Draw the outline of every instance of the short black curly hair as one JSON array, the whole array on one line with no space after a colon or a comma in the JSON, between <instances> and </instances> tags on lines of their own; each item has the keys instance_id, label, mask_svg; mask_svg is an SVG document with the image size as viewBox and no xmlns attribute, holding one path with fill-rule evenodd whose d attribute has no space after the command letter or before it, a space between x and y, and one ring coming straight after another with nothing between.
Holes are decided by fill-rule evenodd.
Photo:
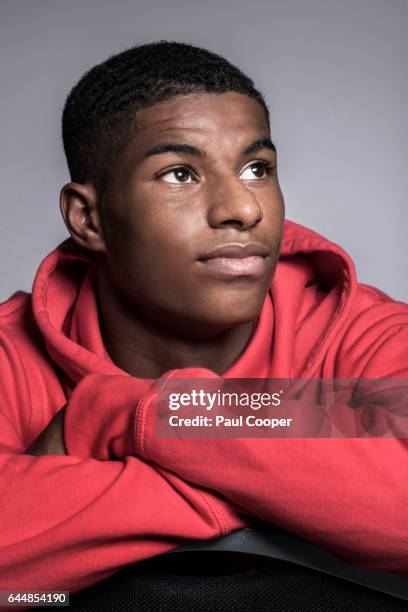
<instances>
[{"instance_id":1,"label":"short black curly hair","mask_svg":"<svg viewBox=\"0 0 408 612\"><path fill-rule=\"evenodd\" d=\"M224 58L203 48L183 43L163 40L133 47L111 57L89 70L74 87L67 98L62 115L62 126L63 144L72 181L83 183L89 181L99 190L103 191L110 180L115 161L137 128L136 115L138 110L178 95L206 93L223 93L231 91L245 94L257 100L263 108L269 124L269 111L262 95L254 86L253 81Z\"/></svg>"}]
</instances>

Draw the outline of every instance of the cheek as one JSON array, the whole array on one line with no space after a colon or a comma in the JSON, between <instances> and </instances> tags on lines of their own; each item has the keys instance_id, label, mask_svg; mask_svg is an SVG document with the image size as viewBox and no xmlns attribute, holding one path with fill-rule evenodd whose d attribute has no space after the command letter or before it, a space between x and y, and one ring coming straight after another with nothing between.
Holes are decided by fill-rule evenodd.
<instances>
[{"instance_id":1,"label":"cheek","mask_svg":"<svg viewBox=\"0 0 408 612\"><path fill-rule=\"evenodd\" d=\"M283 196L278 183L273 190L273 192L263 199L262 206L264 215L263 220L263 225L267 234L270 238L271 244L275 249L279 247L281 241L284 224L285 208Z\"/></svg>"},{"instance_id":2,"label":"cheek","mask_svg":"<svg viewBox=\"0 0 408 612\"><path fill-rule=\"evenodd\" d=\"M119 238L109 248L111 274L123 290L134 298L145 296L145 300L151 302L155 300L162 301L166 295L166 300L173 296L179 295L180 300L187 300L186 294L189 284L188 279L195 259L194 246L197 242L194 237L200 233L195 231L199 223L188 215L166 214L128 219L126 223L121 221L120 226L115 233Z\"/></svg>"}]
</instances>

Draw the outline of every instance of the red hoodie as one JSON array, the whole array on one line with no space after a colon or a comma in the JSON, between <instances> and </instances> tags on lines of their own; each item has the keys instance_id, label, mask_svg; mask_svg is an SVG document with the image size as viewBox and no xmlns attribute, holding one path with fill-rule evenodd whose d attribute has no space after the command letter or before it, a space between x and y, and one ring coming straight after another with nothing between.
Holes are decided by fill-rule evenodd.
<instances>
[{"instance_id":1,"label":"red hoodie","mask_svg":"<svg viewBox=\"0 0 408 612\"><path fill-rule=\"evenodd\" d=\"M32 295L20 291L0 306L0 471L1 477L0 590L67 590L74 592L98 582L131 563L169 550L189 539L209 539L250 524L254 517L280 526L320 544L347 559L375 568L408 574L407 480L408 452L406 440L389 438L343 439L159 439L156 433L155 394L158 381L133 378L114 364L107 353L100 333L94 285L95 264L91 255L67 240L45 258L36 275ZM221 376L226 378L293 377L311 378L408 377L408 305L394 301L376 289L356 283L354 266L346 252L313 231L287 221L280 260L252 339L239 359ZM69 456L29 456L24 452L66 402L65 441ZM216 374L200 367L168 371L159 381L173 377L215 378Z\"/></svg>"}]
</instances>

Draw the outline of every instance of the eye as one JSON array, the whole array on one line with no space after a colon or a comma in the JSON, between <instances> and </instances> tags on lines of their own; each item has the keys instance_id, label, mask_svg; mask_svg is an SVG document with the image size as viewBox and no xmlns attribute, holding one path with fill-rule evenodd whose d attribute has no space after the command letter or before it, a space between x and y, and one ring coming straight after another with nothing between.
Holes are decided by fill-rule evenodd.
<instances>
[{"instance_id":1,"label":"eye","mask_svg":"<svg viewBox=\"0 0 408 612\"><path fill-rule=\"evenodd\" d=\"M272 172L273 168L270 164L264 161L258 161L252 163L241 171L240 177L244 180L253 180L262 179Z\"/></svg>"},{"instance_id":2,"label":"eye","mask_svg":"<svg viewBox=\"0 0 408 612\"><path fill-rule=\"evenodd\" d=\"M181 183L188 184L196 182L195 178L191 170L184 166L180 166L171 169L162 174L157 177L166 182L174 184L179 184Z\"/></svg>"}]
</instances>

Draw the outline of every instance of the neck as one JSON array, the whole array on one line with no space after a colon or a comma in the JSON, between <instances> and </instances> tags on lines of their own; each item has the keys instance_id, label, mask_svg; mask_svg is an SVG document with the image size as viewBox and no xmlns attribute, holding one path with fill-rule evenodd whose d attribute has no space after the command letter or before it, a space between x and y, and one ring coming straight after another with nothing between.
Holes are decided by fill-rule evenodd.
<instances>
[{"instance_id":1,"label":"neck","mask_svg":"<svg viewBox=\"0 0 408 612\"><path fill-rule=\"evenodd\" d=\"M169 370L193 367L206 368L220 375L230 367L242 353L250 340L254 329L254 321L235 327L221 330L207 338L188 337L175 330L159 324L134 309L130 310L118 297L114 290L98 277L99 311L101 331L107 351L116 365L131 375L140 378L156 379Z\"/></svg>"}]
</instances>

